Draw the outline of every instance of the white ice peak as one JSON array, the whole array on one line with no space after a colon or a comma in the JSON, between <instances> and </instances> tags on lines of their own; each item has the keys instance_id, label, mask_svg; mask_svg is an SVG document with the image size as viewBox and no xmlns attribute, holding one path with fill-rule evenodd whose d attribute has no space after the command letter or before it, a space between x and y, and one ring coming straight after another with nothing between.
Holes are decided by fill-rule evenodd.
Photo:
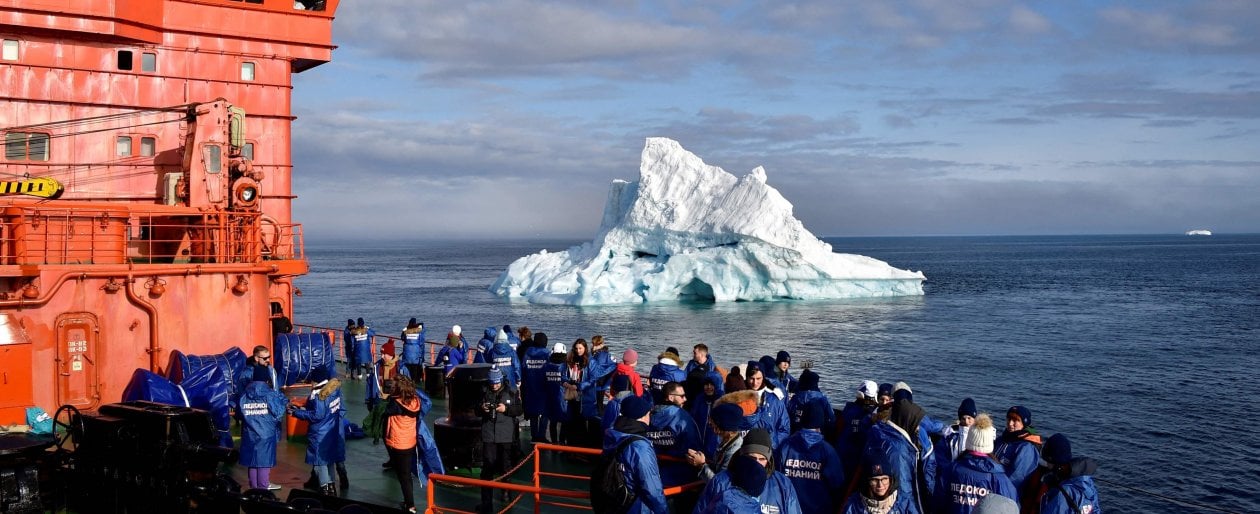
<instances>
[{"instance_id":1,"label":"white ice peak","mask_svg":"<svg viewBox=\"0 0 1260 514\"><path fill-rule=\"evenodd\" d=\"M527 299L532 302L590 305L685 299L712 299L717 301L838 298L922 294L923 273L896 269L881 261L858 255L833 253L831 246L814 237L792 214L792 204L766 182L766 172L759 166L741 179L715 166L709 165L668 138L649 138L642 153L639 182L613 181L595 241L557 253L541 252L515 260L490 288L495 294Z\"/></svg>"}]
</instances>

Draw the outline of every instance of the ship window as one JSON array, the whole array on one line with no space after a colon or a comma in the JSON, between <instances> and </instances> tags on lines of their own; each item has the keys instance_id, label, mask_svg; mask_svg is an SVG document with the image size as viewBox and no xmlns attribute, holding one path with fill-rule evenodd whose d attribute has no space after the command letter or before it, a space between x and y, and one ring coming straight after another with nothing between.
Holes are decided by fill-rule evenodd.
<instances>
[{"instance_id":1,"label":"ship window","mask_svg":"<svg viewBox=\"0 0 1260 514\"><path fill-rule=\"evenodd\" d=\"M9 160L47 161L49 157L49 135L42 133L10 132L5 135L5 157Z\"/></svg>"},{"instance_id":2,"label":"ship window","mask_svg":"<svg viewBox=\"0 0 1260 514\"><path fill-rule=\"evenodd\" d=\"M247 142L241 149L241 153L242 157L250 160L254 160L254 144L251 142Z\"/></svg>"},{"instance_id":3,"label":"ship window","mask_svg":"<svg viewBox=\"0 0 1260 514\"><path fill-rule=\"evenodd\" d=\"M148 72L156 72L156 53L142 53L141 71Z\"/></svg>"},{"instance_id":4,"label":"ship window","mask_svg":"<svg viewBox=\"0 0 1260 514\"><path fill-rule=\"evenodd\" d=\"M155 151L156 141L154 137L142 137L140 145L140 156L155 156Z\"/></svg>"},{"instance_id":5,"label":"ship window","mask_svg":"<svg viewBox=\"0 0 1260 514\"><path fill-rule=\"evenodd\" d=\"M218 145L208 144L203 147L203 157L205 165L205 172L212 174L217 174L221 172L221 147Z\"/></svg>"},{"instance_id":6,"label":"ship window","mask_svg":"<svg viewBox=\"0 0 1260 514\"><path fill-rule=\"evenodd\" d=\"M3 40L2 48L2 52L0 52L0 58L7 61L14 61L18 59L19 42L16 40Z\"/></svg>"},{"instance_id":7,"label":"ship window","mask_svg":"<svg viewBox=\"0 0 1260 514\"><path fill-rule=\"evenodd\" d=\"M241 80L246 81L253 81L255 78L255 63L249 62L244 62L241 66Z\"/></svg>"},{"instance_id":8,"label":"ship window","mask_svg":"<svg viewBox=\"0 0 1260 514\"><path fill-rule=\"evenodd\" d=\"M298 10L325 11L326 0L295 0L294 5L294 9Z\"/></svg>"},{"instance_id":9,"label":"ship window","mask_svg":"<svg viewBox=\"0 0 1260 514\"><path fill-rule=\"evenodd\" d=\"M133 70L133 52L127 50L118 51L117 66L119 70Z\"/></svg>"},{"instance_id":10,"label":"ship window","mask_svg":"<svg viewBox=\"0 0 1260 514\"><path fill-rule=\"evenodd\" d=\"M132 155L132 138L129 136L118 136L116 139L116 152L118 156L124 157Z\"/></svg>"}]
</instances>

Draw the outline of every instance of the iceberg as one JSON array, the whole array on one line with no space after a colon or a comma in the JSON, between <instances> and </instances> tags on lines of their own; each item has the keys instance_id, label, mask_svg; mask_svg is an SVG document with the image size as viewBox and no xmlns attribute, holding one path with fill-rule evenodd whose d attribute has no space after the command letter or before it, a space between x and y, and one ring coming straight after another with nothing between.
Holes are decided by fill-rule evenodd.
<instances>
[{"instance_id":1,"label":"iceberg","mask_svg":"<svg viewBox=\"0 0 1260 514\"><path fill-rule=\"evenodd\" d=\"M766 182L766 171L759 166L741 179L715 166L708 165L670 138L648 138L642 152L639 181L613 180L598 233L593 241L558 252L541 252L519 258L510 265L489 288L497 295L544 304L601 305L667 301L763 301L789 299L823 299L923 295L924 274L895 268L882 261L861 255L834 253L831 246L811 234L793 214L793 205Z\"/></svg>"}]
</instances>

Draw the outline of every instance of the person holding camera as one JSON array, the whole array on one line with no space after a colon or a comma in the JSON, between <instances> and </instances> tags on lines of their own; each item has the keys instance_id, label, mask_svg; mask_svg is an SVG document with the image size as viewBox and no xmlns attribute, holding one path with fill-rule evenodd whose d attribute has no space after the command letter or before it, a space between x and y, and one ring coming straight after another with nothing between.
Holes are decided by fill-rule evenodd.
<instances>
[{"instance_id":1,"label":"person holding camera","mask_svg":"<svg viewBox=\"0 0 1260 514\"><path fill-rule=\"evenodd\" d=\"M508 469L513 447L516 442L518 419L523 413L523 407L513 388L504 385L504 373L496 366L489 371L488 382L479 410L482 420L483 463L480 478L484 480L491 480ZM493 488L483 488L481 492L481 502L478 506L478 512L495 512L493 505Z\"/></svg>"}]
</instances>

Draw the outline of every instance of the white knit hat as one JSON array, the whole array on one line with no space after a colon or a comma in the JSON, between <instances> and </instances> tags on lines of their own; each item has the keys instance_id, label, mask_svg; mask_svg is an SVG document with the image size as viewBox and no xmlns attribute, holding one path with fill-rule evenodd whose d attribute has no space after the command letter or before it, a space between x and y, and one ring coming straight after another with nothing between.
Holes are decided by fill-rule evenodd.
<instances>
[{"instance_id":1,"label":"white knit hat","mask_svg":"<svg viewBox=\"0 0 1260 514\"><path fill-rule=\"evenodd\" d=\"M992 423L991 419L987 413L981 413L976 418L975 424L970 429L967 434L964 448L968 451L973 451L986 454L992 454L994 449L994 443L996 436L996 431Z\"/></svg>"},{"instance_id":2,"label":"white knit hat","mask_svg":"<svg viewBox=\"0 0 1260 514\"><path fill-rule=\"evenodd\" d=\"M565 344L560 342L553 344L552 353L567 353L567 349Z\"/></svg>"},{"instance_id":3,"label":"white knit hat","mask_svg":"<svg viewBox=\"0 0 1260 514\"><path fill-rule=\"evenodd\" d=\"M461 335L462 329L460 325L453 325L452 329L452 333L455 335Z\"/></svg>"}]
</instances>

